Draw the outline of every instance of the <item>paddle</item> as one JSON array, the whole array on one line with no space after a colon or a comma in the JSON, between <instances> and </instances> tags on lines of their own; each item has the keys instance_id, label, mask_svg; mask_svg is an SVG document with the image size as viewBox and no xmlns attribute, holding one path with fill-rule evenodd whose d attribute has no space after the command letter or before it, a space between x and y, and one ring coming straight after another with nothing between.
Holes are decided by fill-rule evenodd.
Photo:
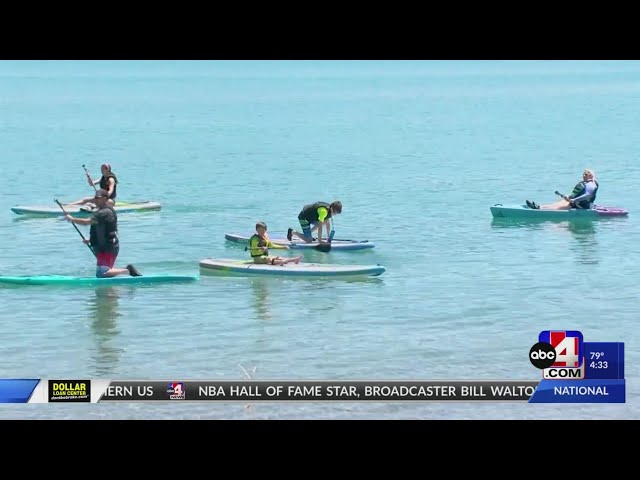
<instances>
[{"instance_id":1,"label":"paddle","mask_svg":"<svg viewBox=\"0 0 640 480\"><path fill-rule=\"evenodd\" d=\"M316 250L326 253L330 251L331 249L331 244L327 242L328 243L324 243L324 242L312 247Z\"/></svg>"},{"instance_id":2,"label":"paddle","mask_svg":"<svg viewBox=\"0 0 640 480\"><path fill-rule=\"evenodd\" d=\"M96 256L95 252L89 243L87 243L85 238L81 231L78 228L73 222L70 222L74 227L83 240L83 241L88 247L91 251L94 256ZM68 214L60 202L56 199L53 200L60 206L60 207L65 215L69 215Z\"/></svg>"},{"instance_id":3,"label":"paddle","mask_svg":"<svg viewBox=\"0 0 640 480\"><path fill-rule=\"evenodd\" d=\"M309 247L316 250L326 253L330 251L331 249L331 240L328 241L330 242L323 242L313 246L314 247ZM291 241L290 239L291 245L302 245L306 243L307 242L302 241L298 242L292 239ZM315 238L314 241L316 240Z\"/></svg>"},{"instance_id":4,"label":"paddle","mask_svg":"<svg viewBox=\"0 0 640 480\"><path fill-rule=\"evenodd\" d=\"M331 217L331 229L328 236L327 240L329 241L321 243L320 243L316 246L313 247L314 249L324 253L328 253L331 249L331 243L333 239L335 232L335 223L334 225L335 220Z\"/></svg>"},{"instance_id":5,"label":"paddle","mask_svg":"<svg viewBox=\"0 0 640 480\"><path fill-rule=\"evenodd\" d=\"M362 240L346 239L336 238L332 238L332 243L333 241L340 242L361 243L367 243L370 241L366 240ZM316 239L314 236L313 241L317 241L317 237Z\"/></svg>"},{"instance_id":6,"label":"paddle","mask_svg":"<svg viewBox=\"0 0 640 480\"><path fill-rule=\"evenodd\" d=\"M566 196L562 194L558 191L556 189L555 194L560 196L564 199L566 200ZM569 202L573 208L578 208L570 201Z\"/></svg>"},{"instance_id":7,"label":"paddle","mask_svg":"<svg viewBox=\"0 0 640 480\"><path fill-rule=\"evenodd\" d=\"M321 252L326 253L330 252L332 247L331 242L333 238L333 234L335 233L333 226L333 222L332 224L332 228L328 238L328 242L322 242L312 247L314 249Z\"/></svg>"},{"instance_id":8,"label":"paddle","mask_svg":"<svg viewBox=\"0 0 640 480\"><path fill-rule=\"evenodd\" d=\"M97 192L97 189L91 178L91 177L84 163L82 166L85 171L86 175L95 191Z\"/></svg>"},{"instance_id":9,"label":"paddle","mask_svg":"<svg viewBox=\"0 0 640 480\"><path fill-rule=\"evenodd\" d=\"M331 249L331 244L327 243L321 243L319 244L314 246L310 248L326 253L330 251ZM245 247L245 251L249 250L249 247ZM294 242L292 242L292 244L297 244Z\"/></svg>"},{"instance_id":10,"label":"paddle","mask_svg":"<svg viewBox=\"0 0 640 480\"><path fill-rule=\"evenodd\" d=\"M314 245L312 248L321 252L328 253L331 249L331 244L322 242L317 245ZM300 244L304 244L305 243L301 242L298 243L292 240L291 244L294 245ZM249 249L250 248L246 246L243 250L248 251Z\"/></svg>"}]
</instances>

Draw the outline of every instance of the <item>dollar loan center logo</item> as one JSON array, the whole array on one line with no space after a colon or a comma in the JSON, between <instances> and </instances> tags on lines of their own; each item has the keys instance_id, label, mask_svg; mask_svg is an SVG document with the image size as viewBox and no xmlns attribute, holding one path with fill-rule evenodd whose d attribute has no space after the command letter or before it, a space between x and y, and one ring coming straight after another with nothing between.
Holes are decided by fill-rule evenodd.
<instances>
[{"instance_id":1,"label":"dollar loan center logo","mask_svg":"<svg viewBox=\"0 0 640 480\"><path fill-rule=\"evenodd\" d=\"M578 331L554 331L546 330L539 333L538 343L532 346L529 353L529 359L536 368L543 370L543 378L552 380L579 379L584 379L585 375L583 334Z\"/></svg>"}]
</instances>

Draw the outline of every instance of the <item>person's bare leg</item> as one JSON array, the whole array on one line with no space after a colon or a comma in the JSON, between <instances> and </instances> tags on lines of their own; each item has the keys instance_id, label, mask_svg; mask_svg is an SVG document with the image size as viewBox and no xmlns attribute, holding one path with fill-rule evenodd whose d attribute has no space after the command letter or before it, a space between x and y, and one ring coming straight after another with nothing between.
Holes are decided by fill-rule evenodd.
<instances>
[{"instance_id":1,"label":"person's bare leg","mask_svg":"<svg viewBox=\"0 0 640 480\"><path fill-rule=\"evenodd\" d=\"M103 277L113 277L124 274L130 274L129 270L125 268L115 268L115 267L110 269L102 274Z\"/></svg>"},{"instance_id":2,"label":"person's bare leg","mask_svg":"<svg viewBox=\"0 0 640 480\"><path fill-rule=\"evenodd\" d=\"M312 242L313 238L311 237L307 237L300 233L296 231L292 231L292 235L294 235L307 243L308 243Z\"/></svg>"},{"instance_id":3,"label":"person's bare leg","mask_svg":"<svg viewBox=\"0 0 640 480\"><path fill-rule=\"evenodd\" d=\"M572 208L570 203L564 200L564 199L557 202L550 204L542 205L541 204L540 209L549 210L567 210Z\"/></svg>"},{"instance_id":4,"label":"person's bare leg","mask_svg":"<svg viewBox=\"0 0 640 480\"><path fill-rule=\"evenodd\" d=\"M302 257L303 256L300 256L291 258L276 257L270 262L274 265L284 265L290 263L299 263L299 262Z\"/></svg>"},{"instance_id":5,"label":"person's bare leg","mask_svg":"<svg viewBox=\"0 0 640 480\"><path fill-rule=\"evenodd\" d=\"M529 208L547 210L567 210L573 208L570 203L563 199L557 202L549 204L541 205L537 205L536 203L526 199L526 203Z\"/></svg>"},{"instance_id":6,"label":"person's bare leg","mask_svg":"<svg viewBox=\"0 0 640 480\"><path fill-rule=\"evenodd\" d=\"M86 197L82 199L71 203L66 204L68 205L82 205L90 202L95 198L93 197Z\"/></svg>"}]
</instances>

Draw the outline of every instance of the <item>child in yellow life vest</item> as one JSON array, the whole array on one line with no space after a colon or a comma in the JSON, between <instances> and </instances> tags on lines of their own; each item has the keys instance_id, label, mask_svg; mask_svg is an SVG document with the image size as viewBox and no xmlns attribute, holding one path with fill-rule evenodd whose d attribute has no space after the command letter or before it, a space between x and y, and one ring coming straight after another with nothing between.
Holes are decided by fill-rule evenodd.
<instances>
[{"instance_id":1,"label":"child in yellow life vest","mask_svg":"<svg viewBox=\"0 0 640 480\"><path fill-rule=\"evenodd\" d=\"M248 249L254 262L260 264L283 265L290 263L299 263L302 256L287 258L277 256L275 257L269 256L268 248L281 249L289 249L288 246L275 244L270 241L266 233L267 229L267 225L263 222L258 222L255 227L256 233L250 237L249 242Z\"/></svg>"}]
</instances>

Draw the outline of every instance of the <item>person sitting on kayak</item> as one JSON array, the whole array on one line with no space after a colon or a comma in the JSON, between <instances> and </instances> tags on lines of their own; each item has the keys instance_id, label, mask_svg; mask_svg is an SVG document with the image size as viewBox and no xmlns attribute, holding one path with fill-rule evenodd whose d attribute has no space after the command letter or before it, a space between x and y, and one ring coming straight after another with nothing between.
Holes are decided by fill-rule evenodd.
<instances>
[{"instance_id":1,"label":"person sitting on kayak","mask_svg":"<svg viewBox=\"0 0 640 480\"><path fill-rule=\"evenodd\" d=\"M100 189L106 190L108 193L108 202L111 206L115 206L115 201L117 194L117 187L118 181L116 175L112 172L110 164L105 163L101 165L101 170L102 176L98 180L93 180L88 172L86 174L89 185L93 187L98 184ZM83 205L88 203L92 203L93 197L86 197L68 205Z\"/></svg>"},{"instance_id":2,"label":"person sitting on kayak","mask_svg":"<svg viewBox=\"0 0 640 480\"><path fill-rule=\"evenodd\" d=\"M570 195L564 195L562 200L551 204L541 205L526 199L526 205L533 209L555 210L582 209L590 209L594 203L599 185L595 177L595 173L590 169L585 169L583 173L583 179L577 183Z\"/></svg>"},{"instance_id":3,"label":"person sitting on kayak","mask_svg":"<svg viewBox=\"0 0 640 480\"><path fill-rule=\"evenodd\" d=\"M112 206L108 204L108 191L103 189L98 189L91 201L96 205L97 209L90 218L76 218L66 214L65 217L69 222L82 225L90 225L90 232L89 239L85 239L84 242L90 245L96 256L96 278L112 277L127 273L131 276L141 276L140 272L131 264L127 265L126 268L115 268L114 265L119 252L119 244L117 224L117 215Z\"/></svg>"},{"instance_id":4,"label":"person sitting on kayak","mask_svg":"<svg viewBox=\"0 0 640 480\"><path fill-rule=\"evenodd\" d=\"M299 263L302 256L287 258L277 256L275 257L269 256L268 248L281 249L289 249L289 247L284 245L277 245L270 241L267 235L267 225L263 222L258 222L255 227L256 233L249 238L247 250L249 250L254 263L262 264L283 265L290 263Z\"/></svg>"},{"instance_id":5,"label":"person sitting on kayak","mask_svg":"<svg viewBox=\"0 0 640 480\"><path fill-rule=\"evenodd\" d=\"M317 242L322 242L322 235L323 225L326 225L327 239L330 243L333 237L333 230L331 222L332 217L342 212L342 203L339 201L335 201L329 204L325 202L317 202L304 206L298 215L298 219L302 230L302 234L289 228L287 234L287 239L291 242L293 234L308 243L313 241L312 231L318 230Z\"/></svg>"}]
</instances>

